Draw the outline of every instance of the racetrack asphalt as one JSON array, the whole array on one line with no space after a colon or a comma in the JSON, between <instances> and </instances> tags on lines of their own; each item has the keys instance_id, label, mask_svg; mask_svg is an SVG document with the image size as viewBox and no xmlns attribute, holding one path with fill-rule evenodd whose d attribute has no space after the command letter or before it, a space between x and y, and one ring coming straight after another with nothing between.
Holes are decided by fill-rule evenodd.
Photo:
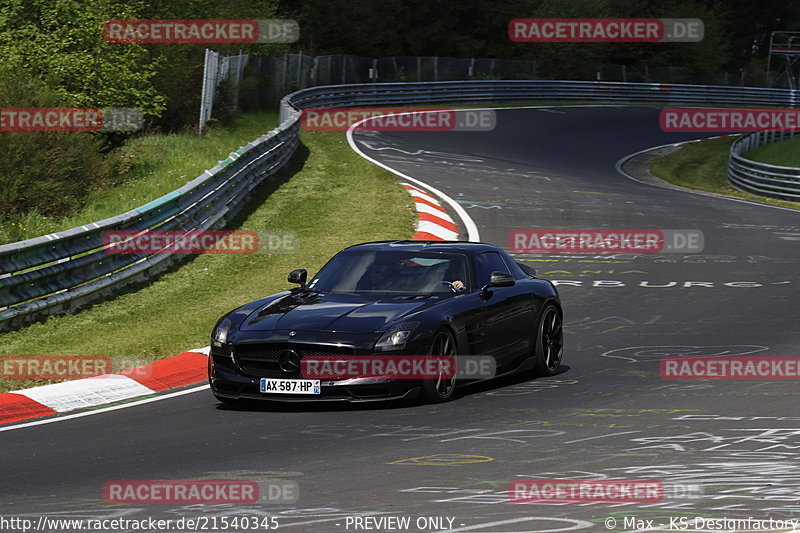
<instances>
[{"instance_id":1,"label":"racetrack asphalt","mask_svg":"<svg viewBox=\"0 0 800 533\"><path fill-rule=\"evenodd\" d=\"M353 139L368 156L440 190L457 201L475 221L483 241L507 247L512 230L537 228L698 229L704 233L704 251L692 254L514 255L537 269L539 277L558 281L564 308L566 349L561 373L550 378L510 377L463 390L458 399L443 405L289 405L237 410L219 406L205 390L118 410L0 433L0 516L95 518L276 516L282 531L355 531L353 517L411 517L411 532L449 529L431 521L416 527L418 517L451 517L453 531L608 531L606 519L618 520L613 530L634 530L632 518L667 525L672 517L800 519L800 422L797 380L679 381L661 379L658 360L665 355L800 357L800 246L800 214L789 210L645 185L621 175L614 167L621 158L645 148L704 136L660 132L655 108L572 107L568 108L497 110L497 127L491 132L356 132ZM295 481L300 490L296 503L196 505L107 505L102 490L109 480L236 479L262 482ZM663 482L665 497L653 503L514 503L507 492L511 480L528 479L648 479Z\"/></svg>"}]
</instances>

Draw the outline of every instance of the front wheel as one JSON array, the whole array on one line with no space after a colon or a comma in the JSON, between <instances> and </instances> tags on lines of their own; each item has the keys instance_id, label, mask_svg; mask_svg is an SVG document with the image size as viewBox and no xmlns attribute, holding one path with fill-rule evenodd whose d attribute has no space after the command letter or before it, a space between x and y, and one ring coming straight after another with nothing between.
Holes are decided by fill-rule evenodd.
<instances>
[{"instance_id":1,"label":"front wheel","mask_svg":"<svg viewBox=\"0 0 800 533\"><path fill-rule=\"evenodd\" d=\"M449 401L453 396L455 388L456 378L455 371L450 376L443 372L440 367L440 372L438 376L424 380L422 386L422 395L423 399L429 402L438 403ZM456 342L453 336L448 330L442 329L437 332L434 336L428 354L435 356L453 356L455 361L456 349Z\"/></svg>"},{"instance_id":2,"label":"front wheel","mask_svg":"<svg viewBox=\"0 0 800 533\"><path fill-rule=\"evenodd\" d=\"M563 353L563 340L562 317L560 310L553 303L548 303L543 309L537 330L534 373L538 376L551 376L555 374L560 366Z\"/></svg>"}]
</instances>

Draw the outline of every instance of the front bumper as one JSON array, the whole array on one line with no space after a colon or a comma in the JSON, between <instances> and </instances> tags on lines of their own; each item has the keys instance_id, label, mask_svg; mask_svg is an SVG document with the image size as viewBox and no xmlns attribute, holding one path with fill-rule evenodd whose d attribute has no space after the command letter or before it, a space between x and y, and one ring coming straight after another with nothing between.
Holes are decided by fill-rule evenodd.
<instances>
[{"instance_id":1,"label":"front bumper","mask_svg":"<svg viewBox=\"0 0 800 533\"><path fill-rule=\"evenodd\" d=\"M373 354L374 335L365 336L359 335L342 342L341 336L326 338L315 332L313 338L301 333L290 339L287 335L273 334L268 340L260 339L239 340L221 348L212 347L209 357L209 381L212 391L217 398L259 400L283 402L305 402L328 401L359 402L395 400L414 398L420 394L421 380L379 378L363 378L332 380L321 380L320 395L261 393L260 388L260 378L303 379L299 372L286 371L279 363L281 354L291 349L301 356L327 354L342 356ZM397 352L386 352L387 355L420 354L420 346L413 346Z\"/></svg>"},{"instance_id":2,"label":"front bumper","mask_svg":"<svg viewBox=\"0 0 800 533\"><path fill-rule=\"evenodd\" d=\"M351 402L368 401L380 401L413 398L419 395L420 389L419 381L365 378L331 381L321 380L320 395L296 394L273 394L260 392L260 378L244 376L238 373L222 370L218 360L214 359L211 363L211 369L209 383L214 396L221 398L263 400L283 402L332 401L347 401Z\"/></svg>"}]
</instances>

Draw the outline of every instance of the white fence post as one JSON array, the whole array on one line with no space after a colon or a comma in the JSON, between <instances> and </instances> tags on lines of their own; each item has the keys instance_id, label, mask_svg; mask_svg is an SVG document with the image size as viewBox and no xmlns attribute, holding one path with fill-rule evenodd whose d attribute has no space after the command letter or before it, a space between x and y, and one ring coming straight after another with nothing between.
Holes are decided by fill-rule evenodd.
<instances>
[{"instance_id":1,"label":"white fence post","mask_svg":"<svg viewBox=\"0 0 800 533\"><path fill-rule=\"evenodd\" d=\"M205 124L211 117L216 88L219 81L218 77L219 73L219 59L220 55L212 50L206 49L205 54L204 69L198 130L198 134L202 135Z\"/></svg>"}]
</instances>

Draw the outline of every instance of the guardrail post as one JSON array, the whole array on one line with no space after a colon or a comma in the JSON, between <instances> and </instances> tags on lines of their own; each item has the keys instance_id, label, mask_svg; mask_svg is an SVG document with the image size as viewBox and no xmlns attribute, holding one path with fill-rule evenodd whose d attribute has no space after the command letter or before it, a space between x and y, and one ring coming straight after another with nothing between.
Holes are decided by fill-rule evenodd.
<instances>
[{"instance_id":1,"label":"guardrail post","mask_svg":"<svg viewBox=\"0 0 800 533\"><path fill-rule=\"evenodd\" d=\"M373 59L372 64L372 68L370 68L369 73L369 78L373 83L378 81L378 71L377 64L378 66L378 61L377 59Z\"/></svg>"},{"instance_id":2,"label":"guardrail post","mask_svg":"<svg viewBox=\"0 0 800 533\"><path fill-rule=\"evenodd\" d=\"M198 128L198 135L202 135L205 123L210 117L213 105L214 87L211 80L216 77L216 72L212 73L212 62L215 52L209 49L205 49L204 68L202 83L201 95L200 112Z\"/></svg>"}]
</instances>

